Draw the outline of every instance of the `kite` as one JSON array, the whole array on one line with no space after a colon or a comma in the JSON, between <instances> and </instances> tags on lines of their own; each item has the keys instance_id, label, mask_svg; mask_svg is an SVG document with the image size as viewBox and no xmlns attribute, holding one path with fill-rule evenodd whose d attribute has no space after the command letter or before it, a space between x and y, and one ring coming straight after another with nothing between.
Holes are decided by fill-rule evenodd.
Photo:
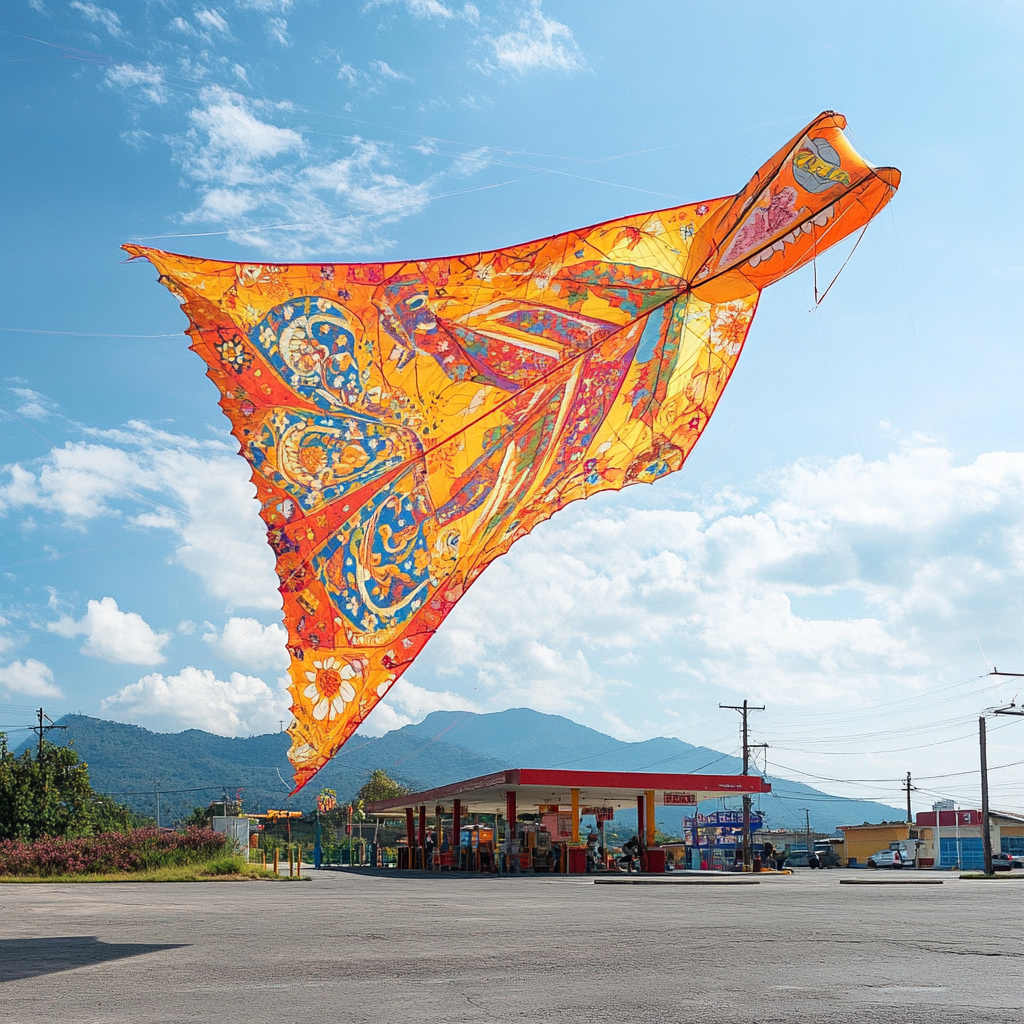
<instances>
[{"instance_id":1,"label":"kite","mask_svg":"<svg viewBox=\"0 0 1024 1024\"><path fill-rule=\"evenodd\" d=\"M244 264L189 257L131 244L123 249L151 261L188 316L192 348L204 361L252 474L279 577L288 640L295 792L329 761L408 667L486 566L571 501L654 480L680 469L709 421L741 353L762 290L868 223L897 191L900 172L865 162L844 135L845 117L826 111L799 133L734 196L640 214L493 251L434 259L354 264Z\"/></svg>"}]
</instances>

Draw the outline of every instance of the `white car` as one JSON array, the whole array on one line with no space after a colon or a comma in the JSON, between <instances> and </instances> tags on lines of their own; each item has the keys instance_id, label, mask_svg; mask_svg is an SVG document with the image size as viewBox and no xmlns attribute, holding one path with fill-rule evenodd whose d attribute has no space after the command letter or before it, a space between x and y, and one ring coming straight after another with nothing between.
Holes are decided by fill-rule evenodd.
<instances>
[{"instance_id":1,"label":"white car","mask_svg":"<svg viewBox=\"0 0 1024 1024\"><path fill-rule=\"evenodd\" d=\"M866 866L870 868L885 868L902 869L904 866L903 858L898 850L890 850L886 849L878 852L867 859Z\"/></svg>"}]
</instances>

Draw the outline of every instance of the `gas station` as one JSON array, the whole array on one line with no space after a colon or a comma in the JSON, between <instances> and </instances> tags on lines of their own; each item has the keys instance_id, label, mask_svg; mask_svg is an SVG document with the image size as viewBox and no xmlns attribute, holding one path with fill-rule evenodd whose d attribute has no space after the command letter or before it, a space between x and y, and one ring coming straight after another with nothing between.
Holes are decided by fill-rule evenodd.
<instances>
[{"instance_id":1,"label":"gas station","mask_svg":"<svg viewBox=\"0 0 1024 1024\"><path fill-rule=\"evenodd\" d=\"M752 796L771 792L771 785L756 775L713 775L514 768L424 791L367 804L367 814L382 819L405 818L406 846L399 849L398 868L513 873L537 872L572 874L614 868L603 845L604 824L625 808L636 809L638 826L637 858L639 870L656 874L665 871L665 851L655 844L655 809L661 805L695 813L698 802L712 798ZM601 835L581 842L580 820L587 815L595 816ZM588 864L588 848L601 851L599 861Z\"/></svg>"}]
</instances>

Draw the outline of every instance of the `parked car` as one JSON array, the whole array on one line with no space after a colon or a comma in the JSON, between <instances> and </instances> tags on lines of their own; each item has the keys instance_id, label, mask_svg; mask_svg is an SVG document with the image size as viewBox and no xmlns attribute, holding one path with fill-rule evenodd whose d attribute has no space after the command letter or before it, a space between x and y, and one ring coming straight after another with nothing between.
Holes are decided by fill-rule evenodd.
<instances>
[{"instance_id":1,"label":"parked car","mask_svg":"<svg viewBox=\"0 0 1024 1024\"><path fill-rule=\"evenodd\" d=\"M785 858L785 867L810 867L810 854L805 850L791 850Z\"/></svg>"},{"instance_id":2,"label":"parked car","mask_svg":"<svg viewBox=\"0 0 1024 1024\"><path fill-rule=\"evenodd\" d=\"M1004 871L1010 872L1014 867L1020 865L1020 860L1006 853L994 853L992 857L993 872Z\"/></svg>"},{"instance_id":3,"label":"parked car","mask_svg":"<svg viewBox=\"0 0 1024 1024\"><path fill-rule=\"evenodd\" d=\"M867 868L882 868L903 869L904 863L901 855L898 850L882 850L869 857L866 863Z\"/></svg>"}]
</instances>

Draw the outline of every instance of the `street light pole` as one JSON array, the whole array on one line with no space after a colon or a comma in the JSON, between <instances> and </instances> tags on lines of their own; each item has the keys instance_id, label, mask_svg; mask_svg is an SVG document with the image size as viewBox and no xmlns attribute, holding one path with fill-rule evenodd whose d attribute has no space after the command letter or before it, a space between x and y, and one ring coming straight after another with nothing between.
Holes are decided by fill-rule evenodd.
<instances>
[{"instance_id":1,"label":"street light pole","mask_svg":"<svg viewBox=\"0 0 1024 1024\"><path fill-rule=\"evenodd\" d=\"M749 793L744 793L742 800L743 817L742 822L742 849L743 871L752 871L752 863L750 841L750 821L751 799ZM742 706L720 705L719 708L737 710L742 717L743 776L749 775L749 757L750 745L748 741L748 712L754 710L765 710L764 706L750 706L745 699Z\"/></svg>"},{"instance_id":2,"label":"street light pole","mask_svg":"<svg viewBox=\"0 0 1024 1024\"><path fill-rule=\"evenodd\" d=\"M984 714L979 717L979 733L981 785L982 819L984 870L986 875L993 875L988 783L986 720Z\"/></svg>"},{"instance_id":3,"label":"street light pole","mask_svg":"<svg viewBox=\"0 0 1024 1024\"><path fill-rule=\"evenodd\" d=\"M984 870L986 875L993 875L988 783L986 715L982 714L979 719L979 735L981 782ZM1024 717L1024 709L1017 706L1012 700L1009 705L992 709L987 714L1006 716ZM1000 672L995 666L989 674L994 676L1024 678L1024 673Z\"/></svg>"}]
</instances>

